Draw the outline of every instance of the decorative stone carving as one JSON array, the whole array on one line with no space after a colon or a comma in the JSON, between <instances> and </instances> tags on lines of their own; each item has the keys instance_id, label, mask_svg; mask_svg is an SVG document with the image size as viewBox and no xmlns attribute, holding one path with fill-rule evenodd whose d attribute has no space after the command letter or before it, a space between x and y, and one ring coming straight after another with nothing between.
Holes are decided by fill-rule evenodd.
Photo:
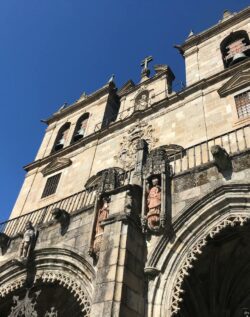
<instances>
[{"instance_id":1,"label":"decorative stone carving","mask_svg":"<svg viewBox=\"0 0 250 317\"><path fill-rule=\"evenodd\" d=\"M10 242L10 238L4 233L0 233L0 245L2 256L7 250Z\"/></svg>"},{"instance_id":2,"label":"decorative stone carving","mask_svg":"<svg viewBox=\"0 0 250 317\"><path fill-rule=\"evenodd\" d=\"M54 307L53 306L50 310L50 312L48 311L46 312L44 317L57 317L58 316L58 312L56 311Z\"/></svg>"},{"instance_id":3,"label":"decorative stone carving","mask_svg":"<svg viewBox=\"0 0 250 317\"><path fill-rule=\"evenodd\" d=\"M150 230L155 231L155 230L159 230L160 226L160 222L161 204L161 187L159 183L159 179L155 176L152 180L152 184L151 189L149 183L147 183L147 188L148 186L147 193L147 210L148 208L147 217L147 224Z\"/></svg>"},{"instance_id":4,"label":"decorative stone carving","mask_svg":"<svg viewBox=\"0 0 250 317\"><path fill-rule=\"evenodd\" d=\"M211 147L211 152L214 158L215 162L215 163L220 171L224 171L231 168L231 161L229 156L225 149L223 148L219 145L215 145Z\"/></svg>"},{"instance_id":5,"label":"decorative stone carving","mask_svg":"<svg viewBox=\"0 0 250 317\"><path fill-rule=\"evenodd\" d=\"M96 219L93 237L93 241L89 253L92 256L97 260L99 256L104 230L102 225L102 221L106 220L108 216L109 212L109 198L107 197L102 197L99 204Z\"/></svg>"},{"instance_id":6,"label":"decorative stone carving","mask_svg":"<svg viewBox=\"0 0 250 317\"><path fill-rule=\"evenodd\" d=\"M71 165L72 163L72 161L68 158L55 158L52 162L47 165L41 172L42 172L43 176L47 176L48 175L56 172Z\"/></svg>"},{"instance_id":7,"label":"decorative stone carving","mask_svg":"<svg viewBox=\"0 0 250 317\"><path fill-rule=\"evenodd\" d=\"M38 314L36 310L35 311L35 307L37 304L37 300L41 292L42 291L36 291L33 297L29 297L29 294L30 290L27 290L25 297L21 300L20 300L18 296L13 296L13 299L14 305L11 309L11 314L7 317L20 317L18 316L25 317L38 317ZM53 307L49 309L51 310L45 313L44 317L56 317L58 316L58 312L56 311L54 307Z\"/></svg>"},{"instance_id":8,"label":"decorative stone carving","mask_svg":"<svg viewBox=\"0 0 250 317\"><path fill-rule=\"evenodd\" d=\"M59 208L56 208L52 210L51 213L55 221L58 221L56 222L60 223L60 231L61 235L64 235L67 231L70 222L70 218L69 213L64 210Z\"/></svg>"},{"instance_id":9,"label":"decorative stone carving","mask_svg":"<svg viewBox=\"0 0 250 317\"><path fill-rule=\"evenodd\" d=\"M124 170L120 168L116 167L112 168L110 168L103 170L99 172L95 175L90 178L85 185L86 189L90 190L94 188L98 191L99 194L107 191L114 190L114 189L119 187L122 185L121 176L124 175Z\"/></svg>"},{"instance_id":10,"label":"decorative stone carving","mask_svg":"<svg viewBox=\"0 0 250 317\"><path fill-rule=\"evenodd\" d=\"M13 299L14 305L11 309L11 312L8 317L20 317L18 316L25 317L38 317L38 314L36 310L35 311L35 307L37 304L37 299L39 296L41 292L42 291L39 291L35 293L33 298L30 298L29 295L30 290L27 290L25 297L21 300L20 301L19 296L13 296Z\"/></svg>"},{"instance_id":11,"label":"decorative stone carving","mask_svg":"<svg viewBox=\"0 0 250 317\"><path fill-rule=\"evenodd\" d=\"M90 316L90 300L82 284L77 275L75 276L66 272L62 270L44 270L39 271L35 277L34 285L37 283L51 284L57 282L63 287L69 290L74 296L78 302L83 312L83 316L88 317ZM6 296L16 290L20 289L25 286L26 279L26 275L22 275L21 277L17 277L11 282L4 284L0 285L0 297L4 298ZM23 317L33 317L33 315L21 315ZM19 317L20 315L13 315L7 317ZM33 303L35 299L31 298L29 300ZM26 296L29 297L29 294L26 293Z\"/></svg>"},{"instance_id":12,"label":"decorative stone carving","mask_svg":"<svg viewBox=\"0 0 250 317\"><path fill-rule=\"evenodd\" d=\"M152 125L148 125L147 123L141 122L139 121L128 132L126 136L124 136L121 143L120 144L120 150L117 156L115 156L115 159L121 163L124 169L128 169L132 168L136 161L137 145L137 140L142 139L143 139L147 142L149 151L153 149L158 141L159 140L153 136L155 130Z\"/></svg>"},{"instance_id":13,"label":"decorative stone carving","mask_svg":"<svg viewBox=\"0 0 250 317\"><path fill-rule=\"evenodd\" d=\"M19 250L19 261L25 264L28 260L31 252L34 246L35 238L36 238L36 234L35 230L30 221L29 220L26 224L24 233L23 234L23 238L20 245Z\"/></svg>"},{"instance_id":14,"label":"decorative stone carving","mask_svg":"<svg viewBox=\"0 0 250 317\"><path fill-rule=\"evenodd\" d=\"M170 173L170 169L168 164L165 150L161 147L160 147L151 151L147 159L146 164L144 168L143 196L142 207L141 221L143 233L149 231L153 233L160 233L161 229L165 228L166 223L167 211L167 200L168 190L167 183L169 183Z\"/></svg>"},{"instance_id":15,"label":"decorative stone carving","mask_svg":"<svg viewBox=\"0 0 250 317\"><path fill-rule=\"evenodd\" d=\"M149 103L149 91L147 90L143 90L145 91L140 92L135 99L134 110L135 111L140 111L144 110L148 107Z\"/></svg>"},{"instance_id":16,"label":"decorative stone carving","mask_svg":"<svg viewBox=\"0 0 250 317\"><path fill-rule=\"evenodd\" d=\"M182 287L183 282L185 278L185 276L189 275L189 271L193 266L192 262L198 259L197 255L201 254L203 247L207 244L207 240L210 236L211 239L225 228L230 226L233 227L237 225L243 226L250 219L249 215L230 215L224 219L218 224L212 228L208 235L201 237L197 242L187 254L185 259L183 261L180 269L175 280L175 285L174 283L171 299L171 316L176 315L180 309L180 304L182 301L182 295L184 291Z\"/></svg>"}]
</instances>

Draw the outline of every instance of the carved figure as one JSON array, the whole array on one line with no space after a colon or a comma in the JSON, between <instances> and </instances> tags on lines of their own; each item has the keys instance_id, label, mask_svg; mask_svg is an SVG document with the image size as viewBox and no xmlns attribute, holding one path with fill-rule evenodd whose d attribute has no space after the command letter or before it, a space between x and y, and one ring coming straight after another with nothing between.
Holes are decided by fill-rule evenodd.
<instances>
[{"instance_id":1,"label":"carved figure","mask_svg":"<svg viewBox=\"0 0 250 317\"><path fill-rule=\"evenodd\" d=\"M52 215L55 221L58 221L56 222L60 223L60 231L61 235L64 235L67 231L70 222L70 218L69 213L62 209L58 208L54 208L51 212Z\"/></svg>"},{"instance_id":2,"label":"carved figure","mask_svg":"<svg viewBox=\"0 0 250 317\"><path fill-rule=\"evenodd\" d=\"M94 254L98 257L100 250L101 245L102 237L104 230L102 226L101 227L101 222L106 219L107 219L109 212L109 204L108 198L104 197L102 200L101 207L98 212L96 224L95 229L95 235L93 245L93 250Z\"/></svg>"},{"instance_id":3,"label":"carved figure","mask_svg":"<svg viewBox=\"0 0 250 317\"><path fill-rule=\"evenodd\" d=\"M219 145L215 145L211 147L211 152L215 161L215 162L218 167L220 171L224 171L231 168L232 167L232 163L231 162L230 157L224 148L223 148Z\"/></svg>"},{"instance_id":4,"label":"carved figure","mask_svg":"<svg viewBox=\"0 0 250 317\"><path fill-rule=\"evenodd\" d=\"M22 241L20 247L19 252L19 256L20 260L27 260L30 254L31 248L34 241L35 236L35 232L34 227L33 227L31 222L29 220L26 224L25 228L25 232L24 232Z\"/></svg>"},{"instance_id":5,"label":"carved figure","mask_svg":"<svg viewBox=\"0 0 250 317\"><path fill-rule=\"evenodd\" d=\"M147 217L148 223L148 227L152 230L159 228L160 222L161 202L161 187L159 184L159 179L157 178L153 178L152 181L152 186L149 190L149 186L148 189L147 204L148 210Z\"/></svg>"},{"instance_id":6,"label":"carved figure","mask_svg":"<svg viewBox=\"0 0 250 317\"><path fill-rule=\"evenodd\" d=\"M148 104L148 98L146 94L147 93L143 94L142 94L140 98L136 103L135 108L135 110L140 110L138 111L145 110L147 108Z\"/></svg>"}]
</instances>

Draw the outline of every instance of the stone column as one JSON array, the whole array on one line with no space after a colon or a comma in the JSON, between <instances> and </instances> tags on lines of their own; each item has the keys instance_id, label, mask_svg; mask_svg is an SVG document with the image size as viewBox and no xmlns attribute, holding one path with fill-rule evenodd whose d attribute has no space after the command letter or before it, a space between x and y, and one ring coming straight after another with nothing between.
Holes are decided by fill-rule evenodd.
<instances>
[{"instance_id":1,"label":"stone column","mask_svg":"<svg viewBox=\"0 0 250 317\"><path fill-rule=\"evenodd\" d=\"M145 291L144 268L146 247L139 223L139 216L140 207L138 203L141 199L141 189L136 186L128 185L121 189L110 192L109 217L103 222L104 228L103 240L101 246L99 260L97 266L97 272L93 303L91 311L91 317L119 317L144 317L145 301L144 297Z\"/></svg>"}]
</instances>

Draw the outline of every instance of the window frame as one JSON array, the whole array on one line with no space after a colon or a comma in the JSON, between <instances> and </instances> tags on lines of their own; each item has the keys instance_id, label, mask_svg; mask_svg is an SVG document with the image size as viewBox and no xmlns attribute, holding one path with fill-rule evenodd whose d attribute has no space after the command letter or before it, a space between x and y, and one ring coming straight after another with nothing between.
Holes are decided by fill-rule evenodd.
<instances>
[{"instance_id":1,"label":"window frame","mask_svg":"<svg viewBox=\"0 0 250 317\"><path fill-rule=\"evenodd\" d=\"M238 114L238 110L237 109L235 97L242 94L247 92L250 91L250 85L246 87L245 87L242 89L238 90L232 94L231 94L233 106L233 125L235 126L240 125L244 125L244 124L249 122L250 124L250 115L246 117L240 118L239 118Z\"/></svg>"},{"instance_id":2,"label":"window frame","mask_svg":"<svg viewBox=\"0 0 250 317\"><path fill-rule=\"evenodd\" d=\"M56 174L49 176L46 179L45 185L44 185L41 197L41 199L44 199L52 197L57 192L61 178L62 178L62 173L56 173ZM57 176L58 178L57 183L55 184L49 184L49 181ZM53 188L48 188L48 187L52 187ZM54 185L54 189L53 187Z\"/></svg>"}]
</instances>

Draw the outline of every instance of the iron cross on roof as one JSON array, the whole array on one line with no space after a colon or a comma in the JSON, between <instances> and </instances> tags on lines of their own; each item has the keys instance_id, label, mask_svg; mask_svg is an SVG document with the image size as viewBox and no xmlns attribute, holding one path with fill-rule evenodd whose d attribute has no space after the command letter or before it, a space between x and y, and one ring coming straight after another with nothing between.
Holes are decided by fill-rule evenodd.
<instances>
[{"instance_id":1,"label":"iron cross on roof","mask_svg":"<svg viewBox=\"0 0 250 317\"><path fill-rule=\"evenodd\" d=\"M141 65L143 68L143 70L147 70L148 68L148 63L152 61L153 59L153 57L151 56L149 56L145 58L144 59L141 63Z\"/></svg>"}]
</instances>

